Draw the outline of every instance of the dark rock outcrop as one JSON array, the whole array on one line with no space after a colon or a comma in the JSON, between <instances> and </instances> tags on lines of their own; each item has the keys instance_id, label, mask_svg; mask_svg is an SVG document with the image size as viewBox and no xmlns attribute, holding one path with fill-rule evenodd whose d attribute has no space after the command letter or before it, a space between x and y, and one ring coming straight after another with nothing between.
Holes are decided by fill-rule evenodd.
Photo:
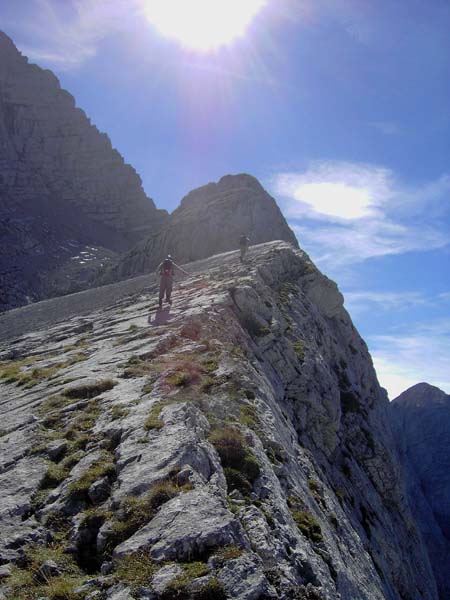
<instances>
[{"instance_id":1,"label":"dark rock outcrop","mask_svg":"<svg viewBox=\"0 0 450 600\"><path fill-rule=\"evenodd\" d=\"M237 248L240 236L244 234L250 237L251 244L257 244L275 240L284 240L298 247L297 239L285 220L275 201L263 188L256 178L246 174L224 176L216 183L210 183L192 191L182 199L180 206L171 214L167 223L157 232L131 250L104 276L104 281L114 281L152 271L169 252L177 262L185 263Z\"/></svg>"},{"instance_id":2,"label":"dark rock outcrop","mask_svg":"<svg viewBox=\"0 0 450 600\"><path fill-rule=\"evenodd\" d=\"M424 383L420 383L405 391L392 402L390 407L403 463L407 472L408 492L409 500L419 528L426 543L439 589L439 597L443 600L450 598L450 397L437 387Z\"/></svg>"},{"instance_id":3,"label":"dark rock outcrop","mask_svg":"<svg viewBox=\"0 0 450 600\"><path fill-rule=\"evenodd\" d=\"M83 281L91 265L106 264L115 254L129 249L167 220L167 213L156 209L154 203L144 193L139 176L112 146L108 137L91 124L83 111L75 106L74 98L61 88L54 74L28 62L4 33L0 34L0 311L46 297L70 291L72 283Z\"/></svg>"}]
</instances>

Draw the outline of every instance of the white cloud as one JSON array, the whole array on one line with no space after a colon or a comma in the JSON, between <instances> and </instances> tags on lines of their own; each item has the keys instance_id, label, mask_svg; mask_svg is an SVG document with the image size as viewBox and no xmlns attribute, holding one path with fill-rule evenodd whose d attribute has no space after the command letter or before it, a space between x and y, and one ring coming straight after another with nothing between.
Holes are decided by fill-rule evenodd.
<instances>
[{"instance_id":1,"label":"white cloud","mask_svg":"<svg viewBox=\"0 0 450 600\"><path fill-rule=\"evenodd\" d=\"M281 172L273 178L270 186L276 196L281 197L285 212L299 238L300 243L320 265L331 269L362 262L370 258L443 248L450 241L448 232L444 231L438 219L449 208L450 178L446 175L436 180L414 188L399 183L391 170L378 166L332 161L315 162L304 172Z\"/></svg>"},{"instance_id":2,"label":"white cloud","mask_svg":"<svg viewBox=\"0 0 450 600\"><path fill-rule=\"evenodd\" d=\"M408 292L387 292L365 291L348 291L344 293L346 309L352 314L360 313L378 308L384 311L393 310L402 310L411 308L413 306L422 305L431 303L431 300L427 299L423 293L414 291Z\"/></svg>"},{"instance_id":3,"label":"white cloud","mask_svg":"<svg viewBox=\"0 0 450 600\"><path fill-rule=\"evenodd\" d=\"M450 371L449 367L450 345L450 320L444 320L425 325L412 326L407 333L397 335L369 336L368 343L380 383L388 390L390 399L394 398L407 388L417 383L424 381L440 388L447 393L450 393Z\"/></svg>"},{"instance_id":4,"label":"white cloud","mask_svg":"<svg viewBox=\"0 0 450 600\"><path fill-rule=\"evenodd\" d=\"M274 180L273 185L277 194L294 201L287 204L287 215L293 217L306 215L315 218L325 218L333 221L340 220L355 220L367 217L373 217L379 214L377 207L387 201L392 195L390 182L391 174L389 170L382 168L343 162L324 161L315 163L304 173L287 172L278 174Z\"/></svg>"}]
</instances>

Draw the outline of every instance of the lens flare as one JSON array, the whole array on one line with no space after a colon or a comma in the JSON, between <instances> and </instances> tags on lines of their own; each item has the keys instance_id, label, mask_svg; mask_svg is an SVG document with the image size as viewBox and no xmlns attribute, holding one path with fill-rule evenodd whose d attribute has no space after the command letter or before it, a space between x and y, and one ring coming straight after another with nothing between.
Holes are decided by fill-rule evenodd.
<instances>
[{"instance_id":1,"label":"lens flare","mask_svg":"<svg viewBox=\"0 0 450 600\"><path fill-rule=\"evenodd\" d=\"M252 20L263 7L267 0L145 0L144 11L147 19L161 34L175 39L184 46L193 49L203 51L211 50L230 43L244 34Z\"/></svg>"}]
</instances>

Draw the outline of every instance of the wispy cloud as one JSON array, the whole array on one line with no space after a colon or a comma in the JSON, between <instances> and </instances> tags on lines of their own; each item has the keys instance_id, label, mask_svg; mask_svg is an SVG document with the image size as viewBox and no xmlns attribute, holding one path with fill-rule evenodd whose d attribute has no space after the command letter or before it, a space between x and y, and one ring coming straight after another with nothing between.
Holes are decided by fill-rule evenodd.
<instances>
[{"instance_id":1,"label":"wispy cloud","mask_svg":"<svg viewBox=\"0 0 450 600\"><path fill-rule=\"evenodd\" d=\"M74 0L70 2L61 2L53 0L37 0L29 6L32 15L21 25L26 39L34 40L26 44L19 44L20 50L32 60L54 65L63 70L68 70L79 66L96 54L98 45L105 37L114 32L123 29L128 21L138 10L138 6L135 0L125 3L117 2L113 0L97 0L93 2L86 0Z\"/></svg>"},{"instance_id":2,"label":"wispy cloud","mask_svg":"<svg viewBox=\"0 0 450 600\"><path fill-rule=\"evenodd\" d=\"M435 217L448 209L450 193L450 178L446 175L424 185L413 187L399 183L392 171L379 166L332 161L315 162L304 172L280 172L273 178L271 187L277 197L281 197L285 211L300 240L316 261L329 268L359 263L370 258L441 248L449 242L449 235L439 225Z\"/></svg>"},{"instance_id":3,"label":"wispy cloud","mask_svg":"<svg viewBox=\"0 0 450 600\"><path fill-rule=\"evenodd\" d=\"M381 309L382 311L397 310L407 310L414 306L425 305L432 303L432 300L428 298L421 292L412 291L408 292L387 292L365 291L348 291L344 293L346 308L352 315L375 309Z\"/></svg>"},{"instance_id":4,"label":"wispy cloud","mask_svg":"<svg viewBox=\"0 0 450 600\"><path fill-rule=\"evenodd\" d=\"M448 357L450 356L450 320L441 320L430 324L411 326L407 333L396 335L369 336L368 341L380 383L387 388L391 400L407 388L421 381L425 381L442 389L447 393L450 393L450 377Z\"/></svg>"},{"instance_id":5,"label":"wispy cloud","mask_svg":"<svg viewBox=\"0 0 450 600\"><path fill-rule=\"evenodd\" d=\"M433 227L407 226L396 224L390 221L376 220L349 224L347 227L329 226L315 227L292 225L298 237L301 245L305 247L317 263L328 268L333 268L360 263L368 259L386 256L403 254L408 252L429 250L441 248L447 244L449 240L448 235Z\"/></svg>"}]
</instances>

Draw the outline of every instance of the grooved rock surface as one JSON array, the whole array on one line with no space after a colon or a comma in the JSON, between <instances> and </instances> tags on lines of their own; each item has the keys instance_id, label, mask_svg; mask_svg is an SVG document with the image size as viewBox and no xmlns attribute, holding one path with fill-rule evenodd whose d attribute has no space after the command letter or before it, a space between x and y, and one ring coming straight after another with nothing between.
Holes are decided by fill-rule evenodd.
<instances>
[{"instance_id":1,"label":"grooved rock surface","mask_svg":"<svg viewBox=\"0 0 450 600\"><path fill-rule=\"evenodd\" d=\"M106 277L105 282L133 276L153 270L169 252L176 262L184 263L201 259L222 252L238 248L240 235L245 234L250 238L252 245L274 240L284 240L298 247L298 243L294 234L287 224L275 201L254 177L246 174L224 176L216 183L210 183L192 191L182 199L180 206L170 215L169 221L159 231L140 243L122 258Z\"/></svg>"},{"instance_id":2,"label":"grooved rock surface","mask_svg":"<svg viewBox=\"0 0 450 600\"><path fill-rule=\"evenodd\" d=\"M437 387L424 383L420 383L405 391L391 403L391 411L403 462L408 470L408 489L410 500L418 525L426 542L431 561L439 587L440 598L445 599L450 597L450 397Z\"/></svg>"},{"instance_id":3,"label":"grooved rock surface","mask_svg":"<svg viewBox=\"0 0 450 600\"><path fill-rule=\"evenodd\" d=\"M94 309L81 319L71 312L78 295L73 296L65 320L41 328L43 314L34 322L26 314L36 315L36 305L7 313L3 323L19 314L28 324L19 337L0 347L0 391L2 414L0 438L0 563L15 563L11 576L0 583L0 591L9 600L23 598L23 591L45 598L43 587L26 573L37 551L40 563L51 559L66 579L67 590L81 590L84 598L227 598L239 600L405 600L437 600L436 583L421 534L417 531L406 498L403 473L389 423L389 405L384 391L379 387L368 351L346 314L338 288L317 270L305 253L281 241L253 246L243 265L236 250L186 265L189 275L176 283L172 306L156 310L157 283L149 282L149 288L131 291L106 306L97 290L88 291ZM42 308L51 314L53 301L47 301ZM59 440L68 441L63 456Z\"/></svg>"},{"instance_id":4,"label":"grooved rock surface","mask_svg":"<svg viewBox=\"0 0 450 600\"><path fill-rule=\"evenodd\" d=\"M73 284L83 282L92 266L105 265L119 251L127 250L167 220L167 212L158 210L143 191L140 178L135 171L112 146L108 136L92 125L83 111L75 106L74 98L60 87L58 80L52 72L31 64L18 51L11 40L0 30L0 289L0 311L70 290Z\"/></svg>"}]
</instances>

